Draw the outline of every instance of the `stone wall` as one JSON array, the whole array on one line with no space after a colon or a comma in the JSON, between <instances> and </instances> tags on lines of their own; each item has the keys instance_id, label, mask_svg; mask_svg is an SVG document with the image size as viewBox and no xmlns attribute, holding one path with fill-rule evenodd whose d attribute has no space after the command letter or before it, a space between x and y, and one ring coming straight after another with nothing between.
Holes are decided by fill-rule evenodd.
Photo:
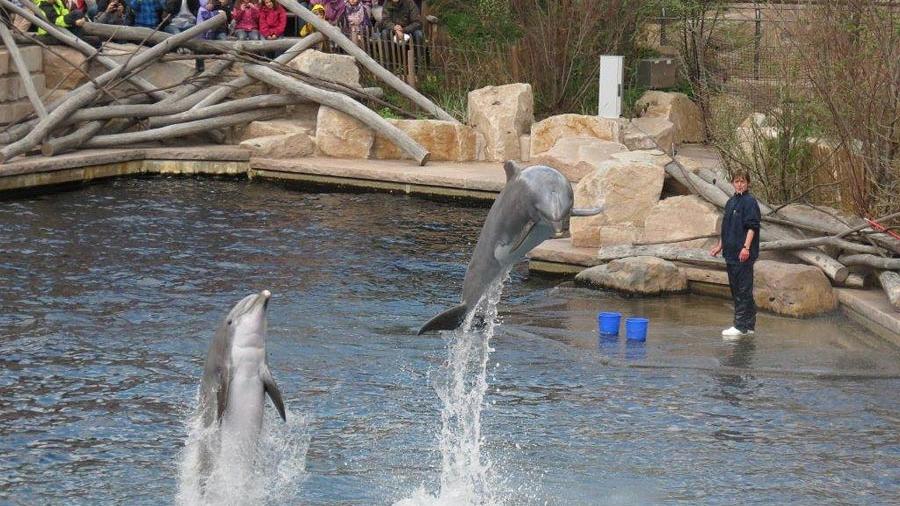
<instances>
[{"instance_id":1,"label":"stone wall","mask_svg":"<svg viewBox=\"0 0 900 506\"><path fill-rule=\"evenodd\" d=\"M0 46L0 124L6 124L15 121L32 112L33 108L28 98L12 57L4 47ZM43 72L43 61L41 48L36 46L22 46L20 50L24 61L30 73L38 94L42 95L46 93L46 78Z\"/></svg>"}]
</instances>

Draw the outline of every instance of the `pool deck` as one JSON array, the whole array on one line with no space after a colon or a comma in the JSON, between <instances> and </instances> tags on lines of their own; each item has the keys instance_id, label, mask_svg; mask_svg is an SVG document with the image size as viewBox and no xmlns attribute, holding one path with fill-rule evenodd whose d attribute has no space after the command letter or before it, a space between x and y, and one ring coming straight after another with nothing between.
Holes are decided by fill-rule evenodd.
<instances>
[{"instance_id":1,"label":"pool deck","mask_svg":"<svg viewBox=\"0 0 900 506\"><path fill-rule=\"evenodd\" d=\"M111 177L146 174L229 175L370 191L396 192L433 197L493 200L505 184L505 175L499 162L431 162L422 168L410 160L377 160L314 158L284 160L252 157L249 151L235 146L200 146L186 148L140 147L106 150L87 150L48 158L40 156L20 157L0 166L0 193L31 190L57 185L74 184ZM892 308L881 290L873 289L865 290L838 288L837 293L842 311L888 341L900 347L900 313ZM573 276L584 269L600 263L596 258L597 249L573 247L569 239L555 239L543 243L529 254L529 269L536 272ZM727 278L724 271L675 262L688 277L691 293L729 297Z\"/></svg>"}]
</instances>

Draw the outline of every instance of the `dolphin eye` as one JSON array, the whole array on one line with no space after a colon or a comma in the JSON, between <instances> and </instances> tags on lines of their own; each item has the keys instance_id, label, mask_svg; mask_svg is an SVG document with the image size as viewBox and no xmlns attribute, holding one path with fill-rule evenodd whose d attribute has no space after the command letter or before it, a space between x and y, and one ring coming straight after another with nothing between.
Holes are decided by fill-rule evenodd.
<instances>
[{"instance_id":1,"label":"dolphin eye","mask_svg":"<svg viewBox=\"0 0 900 506\"><path fill-rule=\"evenodd\" d=\"M232 324L232 320L230 319L228 319L226 324L229 326Z\"/></svg>"}]
</instances>

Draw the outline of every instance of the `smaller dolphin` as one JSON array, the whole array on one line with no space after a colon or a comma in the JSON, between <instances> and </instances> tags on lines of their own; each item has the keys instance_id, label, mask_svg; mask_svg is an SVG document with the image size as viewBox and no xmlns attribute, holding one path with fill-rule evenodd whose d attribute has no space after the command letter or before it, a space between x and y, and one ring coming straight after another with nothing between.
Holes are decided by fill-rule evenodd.
<instances>
[{"instance_id":1,"label":"smaller dolphin","mask_svg":"<svg viewBox=\"0 0 900 506\"><path fill-rule=\"evenodd\" d=\"M265 395L269 396L282 419L286 420L285 409L281 394L269 369L266 358L267 308L271 294L267 289L259 293L245 297L231 309L210 343L200 390L200 404L203 428L219 423L219 435L223 447L244 448L255 443L262 426L265 401ZM213 457L211 448L204 448L201 464L208 471Z\"/></svg>"},{"instance_id":2,"label":"smaller dolphin","mask_svg":"<svg viewBox=\"0 0 900 506\"><path fill-rule=\"evenodd\" d=\"M512 265L524 258L529 251L544 241L568 229L570 216L591 216L599 213L602 209L573 209L574 201L572 186L565 176L549 166L537 165L523 169L511 160L504 163L507 183L490 209L466 271L460 304L432 318L418 331L419 335L432 330L453 330L460 326L493 284L499 281Z\"/></svg>"}]
</instances>

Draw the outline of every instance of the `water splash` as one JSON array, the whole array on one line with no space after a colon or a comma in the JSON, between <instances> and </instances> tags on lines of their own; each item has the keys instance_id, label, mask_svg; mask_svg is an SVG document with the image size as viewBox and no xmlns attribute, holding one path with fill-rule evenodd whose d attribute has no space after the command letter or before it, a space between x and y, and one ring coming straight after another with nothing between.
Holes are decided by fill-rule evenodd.
<instances>
[{"instance_id":1,"label":"water splash","mask_svg":"<svg viewBox=\"0 0 900 506\"><path fill-rule=\"evenodd\" d=\"M267 409L262 431L254 448L239 448L220 445L218 425L203 428L200 415L193 415L186 421L188 437L180 457L179 470L179 486L175 501L178 505L232 505L287 504L299 502L302 484L306 477L305 464L310 441L307 418L301 414L287 411L287 421L283 422Z\"/></svg>"},{"instance_id":2,"label":"water splash","mask_svg":"<svg viewBox=\"0 0 900 506\"><path fill-rule=\"evenodd\" d=\"M398 502L394 506L498 505L503 503L503 479L494 472L492 461L482 453L481 418L484 398L488 388L488 366L491 349L490 341L498 324L497 307L508 272L488 292L460 329L444 334L447 339L448 357L437 377L435 388L443 405L441 413L442 425L439 440L442 461L440 483L440 489L436 495L430 494L422 486L409 497Z\"/></svg>"}]
</instances>

